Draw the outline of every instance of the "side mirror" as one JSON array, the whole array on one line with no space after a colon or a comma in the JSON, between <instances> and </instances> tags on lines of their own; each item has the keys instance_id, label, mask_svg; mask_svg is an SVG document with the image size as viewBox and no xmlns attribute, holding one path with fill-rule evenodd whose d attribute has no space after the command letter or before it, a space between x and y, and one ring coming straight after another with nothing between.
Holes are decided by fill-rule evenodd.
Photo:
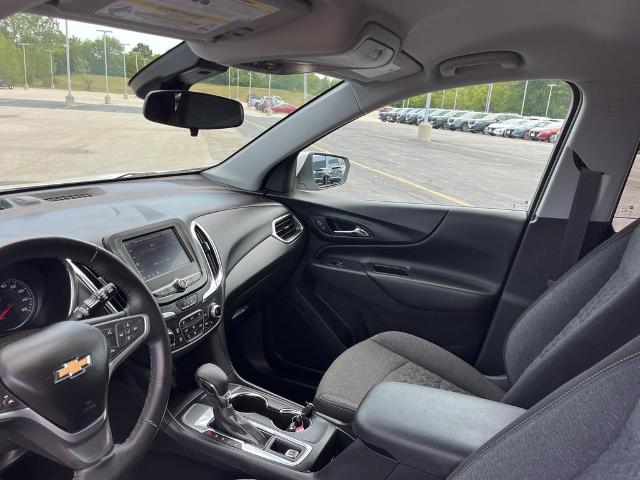
<instances>
[{"instance_id":1,"label":"side mirror","mask_svg":"<svg viewBox=\"0 0 640 480\"><path fill-rule=\"evenodd\" d=\"M331 154L304 151L300 153L297 158L296 183L297 190L318 190L338 186L346 183L350 167L350 163L347 157Z\"/></svg>"},{"instance_id":2,"label":"side mirror","mask_svg":"<svg viewBox=\"0 0 640 480\"><path fill-rule=\"evenodd\" d=\"M177 90L158 90L150 92L146 95L143 107L143 115L150 121L167 125L190 129L192 136L197 135L199 129L220 129L236 127L242 125L244 118L243 108L240 102L222 97L196 92Z\"/></svg>"}]
</instances>

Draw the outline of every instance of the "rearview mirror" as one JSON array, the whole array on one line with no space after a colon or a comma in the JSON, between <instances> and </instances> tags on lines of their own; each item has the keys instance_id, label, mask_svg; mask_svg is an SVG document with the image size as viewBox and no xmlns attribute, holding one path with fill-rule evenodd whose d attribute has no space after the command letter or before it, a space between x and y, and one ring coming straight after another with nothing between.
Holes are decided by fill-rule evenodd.
<instances>
[{"instance_id":1,"label":"rearview mirror","mask_svg":"<svg viewBox=\"0 0 640 480\"><path fill-rule=\"evenodd\" d=\"M347 157L327 153L309 152L302 152L298 155L297 162L296 181L298 190L318 190L338 186L344 184L347 180L348 174L350 167L350 163Z\"/></svg>"},{"instance_id":2,"label":"rearview mirror","mask_svg":"<svg viewBox=\"0 0 640 480\"><path fill-rule=\"evenodd\" d=\"M177 90L159 90L149 92L144 100L143 115L150 121L167 125L190 129L194 137L200 129L220 129L236 127L242 125L244 118L243 107L239 102L227 98L196 92Z\"/></svg>"}]
</instances>

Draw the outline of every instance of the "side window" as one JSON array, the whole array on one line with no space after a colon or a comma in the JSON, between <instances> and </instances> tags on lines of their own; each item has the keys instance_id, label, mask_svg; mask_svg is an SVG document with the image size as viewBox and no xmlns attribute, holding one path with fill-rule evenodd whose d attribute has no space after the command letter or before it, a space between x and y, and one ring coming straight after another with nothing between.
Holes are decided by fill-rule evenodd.
<instances>
[{"instance_id":1,"label":"side window","mask_svg":"<svg viewBox=\"0 0 640 480\"><path fill-rule=\"evenodd\" d=\"M638 162L638 154L630 172L612 221L612 226L615 231L620 231L635 220L640 218L640 162Z\"/></svg>"},{"instance_id":2,"label":"side window","mask_svg":"<svg viewBox=\"0 0 640 480\"><path fill-rule=\"evenodd\" d=\"M537 80L471 86L403 99L365 116L337 130L309 147L308 151L321 155L324 162L333 155L347 158L349 165L342 182L327 182L317 173L315 185L309 181L299 182L299 188L316 189L327 195L335 195L364 200L433 204L519 210L528 210L573 101L570 85L558 80ZM425 106L429 103L429 111L425 116ZM328 162L324 168L332 168Z\"/></svg>"}]
</instances>

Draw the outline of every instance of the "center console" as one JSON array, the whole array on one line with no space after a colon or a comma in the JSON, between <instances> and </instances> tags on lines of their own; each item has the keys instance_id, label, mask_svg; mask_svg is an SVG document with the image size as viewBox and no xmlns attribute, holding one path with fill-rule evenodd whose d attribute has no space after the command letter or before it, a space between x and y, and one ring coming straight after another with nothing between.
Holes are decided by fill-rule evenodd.
<instances>
[{"instance_id":1,"label":"center console","mask_svg":"<svg viewBox=\"0 0 640 480\"><path fill-rule=\"evenodd\" d=\"M178 354L197 344L216 328L222 319L223 308L222 264L214 242L206 231L195 221L188 228L183 222L176 220L159 223L107 237L102 241L107 248L138 272L156 299L167 325L172 352Z\"/></svg>"},{"instance_id":2,"label":"center console","mask_svg":"<svg viewBox=\"0 0 640 480\"><path fill-rule=\"evenodd\" d=\"M331 422L311 411L304 412L305 408L271 394L241 385L231 383L225 396L237 415L242 417L242 422L247 422L264 438L264 442L256 442L219 428L215 416L218 409L212 405L208 394L200 390L179 405L174 405L172 412L173 421L164 427L164 431L178 440L184 446L205 456L238 465L245 465L252 475L261 476L269 464L294 472L306 472L318 470L327 464L353 440Z\"/></svg>"}]
</instances>

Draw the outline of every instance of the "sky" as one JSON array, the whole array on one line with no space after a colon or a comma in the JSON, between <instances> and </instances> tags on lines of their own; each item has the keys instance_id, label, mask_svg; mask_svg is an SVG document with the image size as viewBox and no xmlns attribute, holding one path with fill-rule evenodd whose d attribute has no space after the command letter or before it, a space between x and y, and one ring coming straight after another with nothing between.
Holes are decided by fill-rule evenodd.
<instances>
[{"instance_id":1,"label":"sky","mask_svg":"<svg viewBox=\"0 0 640 480\"><path fill-rule=\"evenodd\" d=\"M179 40L158 36L135 32L109 27L73 21L69 21L69 35L78 37L84 39L91 39L102 38L102 33L95 30L98 29L105 29L113 31L109 35L118 39L119 41L128 45L127 49L131 50L137 43L141 42L149 45L155 54L162 54L180 42ZM64 33L64 20L60 20L60 27Z\"/></svg>"}]
</instances>

